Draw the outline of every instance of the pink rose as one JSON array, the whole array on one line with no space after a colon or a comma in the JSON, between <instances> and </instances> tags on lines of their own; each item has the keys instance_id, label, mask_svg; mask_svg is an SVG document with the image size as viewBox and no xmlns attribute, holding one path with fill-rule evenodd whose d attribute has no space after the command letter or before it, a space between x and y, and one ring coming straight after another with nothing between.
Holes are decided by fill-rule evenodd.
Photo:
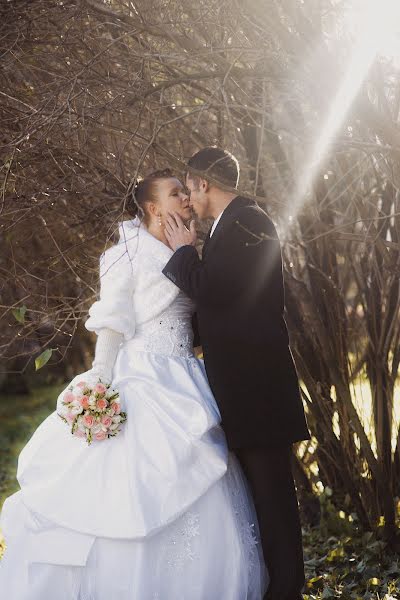
<instances>
[{"instance_id":1,"label":"pink rose","mask_svg":"<svg viewBox=\"0 0 400 600\"><path fill-rule=\"evenodd\" d=\"M103 411L107 406L107 401L104 399L99 399L96 404L98 409L98 410Z\"/></svg>"},{"instance_id":2,"label":"pink rose","mask_svg":"<svg viewBox=\"0 0 400 600\"><path fill-rule=\"evenodd\" d=\"M82 396L79 401L81 405L84 409L88 409L89 407L89 400L88 396Z\"/></svg>"},{"instance_id":3,"label":"pink rose","mask_svg":"<svg viewBox=\"0 0 400 600\"><path fill-rule=\"evenodd\" d=\"M106 432L102 431L101 431L97 433L96 432L95 436L94 436L96 440L101 441L105 439L106 439L107 435Z\"/></svg>"},{"instance_id":4,"label":"pink rose","mask_svg":"<svg viewBox=\"0 0 400 600\"><path fill-rule=\"evenodd\" d=\"M104 384L100 383L97 383L94 387L94 391L99 394L103 394L105 393L107 388L106 388Z\"/></svg>"},{"instance_id":5,"label":"pink rose","mask_svg":"<svg viewBox=\"0 0 400 600\"><path fill-rule=\"evenodd\" d=\"M81 382L77 383L77 387L82 388L83 388L87 387L87 383L84 381L79 381Z\"/></svg>"},{"instance_id":6,"label":"pink rose","mask_svg":"<svg viewBox=\"0 0 400 600\"><path fill-rule=\"evenodd\" d=\"M74 422L76 415L75 415L71 413L67 413L65 417L69 424L72 424Z\"/></svg>"},{"instance_id":7,"label":"pink rose","mask_svg":"<svg viewBox=\"0 0 400 600\"><path fill-rule=\"evenodd\" d=\"M71 392L69 391L65 393L63 399L63 403L67 404L73 402L75 399L75 395Z\"/></svg>"},{"instance_id":8,"label":"pink rose","mask_svg":"<svg viewBox=\"0 0 400 600\"><path fill-rule=\"evenodd\" d=\"M111 405L112 410L113 408L114 414L120 414L121 410L121 408L120 403L114 402Z\"/></svg>"},{"instance_id":9,"label":"pink rose","mask_svg":"<svg viewBox=\"0 0 400 600\"><path fill-rule=\"evenodd\" d=\"M83 422L86 428L92 428L94 424L95 421L93 416L91 415L85 415L83 418Z\"/></svg>"},{"instance_id":10,"label":"pink rose","mask_svg":"<svg viewBox=\"0 0 400 600\"><path fill-rule=\"evenodd\" d=\"M111 417L107 416L103 416L101 420L102 424L106 427L109 428L111 426L112 422L112 421Z\"/></svg>"}]
</instances>

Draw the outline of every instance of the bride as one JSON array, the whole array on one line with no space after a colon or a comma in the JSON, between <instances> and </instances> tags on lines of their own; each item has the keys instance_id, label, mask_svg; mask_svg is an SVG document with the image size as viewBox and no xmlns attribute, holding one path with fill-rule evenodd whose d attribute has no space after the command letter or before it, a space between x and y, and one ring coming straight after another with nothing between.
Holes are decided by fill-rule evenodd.
<instances>
[{"instance_id":1,"label":"bride","mask_svg":"<svg viewBox=\"0 0 400 600\"><path fill-rule=\"evenodd\" d=\"M218 409L207 382L203 361L193 355L192 302L161 273L172 254L164 235L164 219L176 210L186 222L190 217L189 201L181 182L168 170L153 173L135 186L135 206L143 216L119 223L120 240L100 257L100 298L90 307L86 328L98 334L92 369L75 377L71 383L104 381L118 391L127 419L117 436L87 445L84 439L73 436L58 414L64 392L58 397L56 410L39 426L19 456L17 476L21 489L4 502L0 524L7 544L4 557L0 564L0 589L4 598L18 600L262 600L269 580L263 558L256 514L249 488L235 455L227 449Z\"/></svg>"}]
</instances>

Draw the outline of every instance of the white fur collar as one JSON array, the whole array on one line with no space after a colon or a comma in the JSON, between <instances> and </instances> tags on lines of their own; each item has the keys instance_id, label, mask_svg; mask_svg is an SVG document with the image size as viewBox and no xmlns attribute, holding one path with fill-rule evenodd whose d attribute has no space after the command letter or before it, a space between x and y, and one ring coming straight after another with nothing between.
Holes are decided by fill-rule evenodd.
<instances>
[{"instance_id":1,"label":"white fur collar","mask_svg":"<svg viewBox=\"0 0 400 600\"><path fill-rule=\"evenodd\" d=\"M118 244L127 243L134 248L135 248L138 253L150 253L166 263L170 259L173 254L173 250L149 233L143 222L137 217L133 219L127 220L120 222L118 227L120 238Z\"/></svg>"}]
</instances>

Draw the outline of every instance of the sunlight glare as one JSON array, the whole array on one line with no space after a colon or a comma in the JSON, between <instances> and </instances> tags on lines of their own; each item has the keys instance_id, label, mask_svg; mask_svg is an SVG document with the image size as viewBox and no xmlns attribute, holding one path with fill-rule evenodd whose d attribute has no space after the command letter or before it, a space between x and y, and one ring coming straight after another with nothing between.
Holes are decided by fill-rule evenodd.
<instances>
[{"instance_id":1,"label":"sunlight glare","mask_svg":"<svg viewBox=\"0 0 400 600\"><path fill-rule=\"evenodd\" d=\"M330 143L341 126L375 58L381 51L389 39L393 38L400 21L400 0L353 0L350 5L352 9L349 13L353 30L353 51L346 71L334 97L328 114L319 136L306 158L292 196L289 200L285 219L286 227L290 225L289 215L297 215L305 201L317 173L326 155Z\"/></svg>"},{"instance_id":2,"label":"sunlight glare","mask_svg":"<svg viewBox=\"0 0 400 600\"><path fill-rule=\"evenodd\" d=\"M371 7L372 4L378 4L378 10L382 10L382 17L385 25L382 31L376 31L380 36L378 43L377 53L382 56L393 59L399 63L400 61L400 0L385 0L381 3L371 0L351 0L344 8L344 16L346 27L350 33L358 37L362 34L362 28L364 25L362 17L366 10L368 15L372 22L373 27L375 15Z\"/></svg>"}]
</instances>

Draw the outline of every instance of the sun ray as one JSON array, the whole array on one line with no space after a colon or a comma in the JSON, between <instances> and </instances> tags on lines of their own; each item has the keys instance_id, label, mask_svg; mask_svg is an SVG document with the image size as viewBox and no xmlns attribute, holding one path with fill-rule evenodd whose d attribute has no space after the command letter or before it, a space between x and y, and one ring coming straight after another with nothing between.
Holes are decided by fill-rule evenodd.
<instances>
[{"instance_id":1,"label":"sun ray","mask_svg":"<svg viewBox=\"0 0 400 600\"><path fill-rule=\"evenodd\" d=\"M331 142L342 125L355 98L367 75L369 69L385 40L394 34L398 21L395 17L400 17L400 2L392 0L364 0L363 9L357 29L359 34L354 39L352 56L344 76L332 101L326 120L316 141L313 145L311 151L306 157L300 176L288 204L285 222L288 227L305 202L314 180L328 151Z\"/></svg>"}]
</instances>

